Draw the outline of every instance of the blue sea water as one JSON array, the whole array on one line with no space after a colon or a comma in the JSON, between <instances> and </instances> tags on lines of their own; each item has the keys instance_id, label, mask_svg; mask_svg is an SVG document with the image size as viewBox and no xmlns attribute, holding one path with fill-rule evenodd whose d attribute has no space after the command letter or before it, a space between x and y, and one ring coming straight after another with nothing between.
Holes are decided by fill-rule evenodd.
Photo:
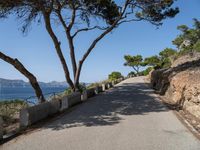
<instances>
[{"instance_id":1,"label":"blue sea water","mask_svg":"<svg viewBox=\"0 0 200 150\"><path fill-rule=\"evenodd\" d=\"M34 99L35 95L34 90L30 87L27 88L26 86L25 88L21 87L5 88L1 87L0 90L0 101L5 100L22 99L30 99L28 98L33 97ZM54 93L58 93L62 92L67 88L61 87L53 87L55 88L49 87L50 88L45 87L47 88L42 88L43 93L45 97L47 97L53 94Z\"/></svg>"}]
</instances>

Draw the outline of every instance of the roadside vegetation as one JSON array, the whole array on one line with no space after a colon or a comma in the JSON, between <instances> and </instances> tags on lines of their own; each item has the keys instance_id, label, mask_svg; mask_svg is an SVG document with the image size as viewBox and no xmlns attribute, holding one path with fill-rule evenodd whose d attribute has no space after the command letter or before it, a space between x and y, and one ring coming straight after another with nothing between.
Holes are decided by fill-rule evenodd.
<instances>
[{"instance_id":1,"label":"roadside vegetation","mask_svg":"<svg viewBox=\"0 0 200 150\"><path fill-rule=\"evenodd\" d=\"M176 37L172 42L177 48L178 49L166 48L163 50L157 55L152 56L145 58L144 58L140 55L130 56L132 55L125 55L124 57L125 61L124 65L127 66L131 67L134 69L128 74L134 76L144 75L148 75L151 70L153 70L167 68L171 67L172 63L181 56L189 54L189 55L194 56L196 52L197 53L200 52L200 21L194 18L193 23L193 27L189 27L185 25L181 25L176 28L181 31L181 34ZM140 71L141 66L146 68L146 69L142 71Z\"/></svg>"},{"instance_id":2,"label":"roadside vegetation","mask_svg":"<svg viewBox=\"0 0 200 150\"><path fill-rule=\"evenodd\" d=\"M108 75L108 80L110 81L114 81L123 77L123 75L119 72L116 71L112 72L112 73Z\"/></svg>"},{"instance_id":3,"label":"roadside vegetation","mask_svg":"<svg viewBox=\"0 0 200 150\"><path fill-rule=\"evenodd\" d=\"M19 119L19 113L21 109L28 107L28 105L25 101L16 99L17 100L12 100L8 101L6 100L0 101L0 118L1 116L3 120L4 134L6 134L6 133L11 131L14 130L20 126L18 125Z\"/></svg>"}]
</instances>

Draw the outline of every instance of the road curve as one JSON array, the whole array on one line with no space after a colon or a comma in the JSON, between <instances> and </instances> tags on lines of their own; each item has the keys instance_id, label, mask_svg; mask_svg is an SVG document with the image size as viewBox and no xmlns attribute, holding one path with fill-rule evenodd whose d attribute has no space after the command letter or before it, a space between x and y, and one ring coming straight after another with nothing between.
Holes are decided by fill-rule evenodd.
<instances>
[{"instance_id":1,"label":"road curve","mask_svg":"<svg viewBox=\"0 0 200 150\"><path fill-rule=\"evenodd\" d=\"M2 145L3 150L200 150L200 143L176 117L173 112L167 109L164 105L159 102L151 89L147 87L143 80L143 77L134 78L128 79L119 84L114 88L89 100L82 104L77 106L71 111L42 126L40 130L37 130L29 134L20 136Z\"/></svg>"}]
</instances>

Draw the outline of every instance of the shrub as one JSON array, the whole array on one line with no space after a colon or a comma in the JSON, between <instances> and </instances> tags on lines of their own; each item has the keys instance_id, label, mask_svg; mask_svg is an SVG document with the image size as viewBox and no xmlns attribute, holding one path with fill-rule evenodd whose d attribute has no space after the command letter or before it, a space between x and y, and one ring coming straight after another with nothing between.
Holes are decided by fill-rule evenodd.
<instances>
[{"instance_id":1,"label":"shrub","mask_svg":"<svg viewBox=\"0 0 200 150\"><path fill-rule=\"evenodd\" d=\"M25 101L19 100L12 100L10 101L1 101L0 104L0 116L2 116L2 117L4 121L4 122L8 123L13 122L15 121L16 117L19 113L19 111L23 108L27 107L28 105Z\"/></svg>"},{"instance_id":2,"label":"shrub","mask_svg":"<svg viewBox=\"0 0 200 150\"><path fill-rule=\"evenodd\" d=\"M110 73L108 77L110 81L113 81L118 79L122 77L123 77L121 73L119 72L112 72L111 75Z\"/></svg>"}]
</instances>

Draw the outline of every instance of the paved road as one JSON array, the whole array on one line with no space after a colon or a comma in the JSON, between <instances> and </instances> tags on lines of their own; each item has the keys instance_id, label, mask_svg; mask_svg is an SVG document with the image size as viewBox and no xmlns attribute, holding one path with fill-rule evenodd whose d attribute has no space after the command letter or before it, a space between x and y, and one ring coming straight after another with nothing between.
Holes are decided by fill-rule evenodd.
<instances>
[{"instance_id":1,"label":"paved road","mask_svg":"<svg viewBox=\"0 0 200 150\"><path fill-rule=\"evenodd\" d=\"M107 92L93 98L88 101L87 102L75 107L72 111L46 124L38 131L25 135L23 135L3 145L3 150L200 150L200 143L180 122L172 112L156 100L156 98L152 90L145 85L142 77L125 80L113 89Z\"/></svg>"}]
</instances>

